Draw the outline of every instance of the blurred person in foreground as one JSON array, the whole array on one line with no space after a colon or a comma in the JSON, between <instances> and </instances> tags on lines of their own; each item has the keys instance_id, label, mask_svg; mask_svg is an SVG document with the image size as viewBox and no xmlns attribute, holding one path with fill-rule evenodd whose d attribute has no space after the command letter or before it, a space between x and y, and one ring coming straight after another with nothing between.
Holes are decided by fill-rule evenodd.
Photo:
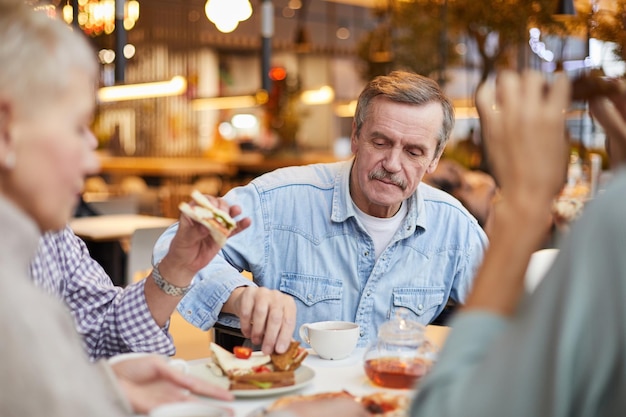
<instances>
[{"instance_id":1,"label":"blurred person in foreground","mask_svg":"<svg viewBox=\"0 0 626 417\"><path fill-rule=\"evenodd\" d=\"M532 253L540 247L550 223L552 203L564 184L569 150L565 134L565 110L569 107L570 83L564 75L558 76L550 87L540 73L527 72L522 75L506 72L499 76L495 89L486 85L478 92L477 103L493 172L499 184L501 199L495 204L490 245L467 303L451 324L452 330L434 368L422 382L410 416L553 416L617 416L626 413L626 361L624 357L626 350L626 224L624 220L626 187L626 85L616 81L611 97L590 99L591 112L606 130L615 177L603 195L590 203L561 246L556 260L532 295L525 298L524 273Z\"/></svg>"},{"instance_id":2,"label":"blurred person in foreground","mask_svg":"<svg viewBox=\"0 0 626 417\"><path fill-rule=\"evenodd\" d=\"M552 203L564 183L569 145L565 139L565 110L569 107L570 87L566 77L558 76L550 87L540 73L528 72L521 75L505 71L498 77L496 89L486 85L478 91L477 102L494 174L499 183L502 197L494 206L494 224L489 247L468 300L451 325L452 329L434 367L422 381L409 413L411 417L474 417L495 416L608 417L624 415L626 411L626 359L626 224L626 84L616 80L614 91L610 97L590 99L592 113L605 129L614 177L604 193L591 202L562 245L554 264L532 295L526 299L524 291L524 272L532 253L540 245L548 227ZM284 409L282 416L297 415L302 417L317 407L309 403L307 410Z\"/></svg>"},{"instance_id":3,"label":"blurred person in foreground","mask_svg":"<svg viewBox=\"0 0 626 417\"><path fill-rule=\"evenodd\" d=\"M0 0L0 141L0 219L3 238L0 244L0 333L4 341L0 344L0 415L26 417L32 416L65 417L103 416L109 417L145 413L161 403L190 400L197 394L223 399L233 399L229 392L175 370L160 355L150 355L137 359L129 359L112 364L105 361L90 364L65 306L33 285L28 269L42 233L63 228L71 215L83 186L85 176L96 172L99 165L94 151L97 143L89 128L94 108L98 70L95 55L84 38L71 30L65 23L50 18L42 12L35 12L21 0ZM183 218L180 234L197 245L181 247L180 251L197 251L196 265L163 265L163 274L171 268L179 271L201 266L207 262L210 251L204 251L202 246L211 245L207 230Z\"/></svg>"},{"instance_id":4,"label":"blurred person in foreground","mask_svg":"<svg viewBox=\"0 0 626 417\"><path fill-rule=\"evenodd\" d=\"M284 351L297 328L303 323L327 320L345 320L358 323L362 329L358 345L364 346L377 337L378 327L402 307L410 310L413 319L426 325L438 317L450 299L463 305L487 243L487 238L474 217L452 196L421 182L422 176L435 170L455 123L452 104L433 80L412 73L398 71L372 80L360 94L352 128L351 145L354 158L343 162L283 168L256 178L248 185L231 190L224 197L227 201L240 205L244 214L252 218L252 226L228 241L218 256L196 276L194 286L177 307L184 318L197 327L207 330L217 322L238 328L265 352ZM176 229L176 225L167 230L155 246L154 259L163 256ZM241 270L251 271L254 283L240 275Z\"/></svg>"}]
</instances>

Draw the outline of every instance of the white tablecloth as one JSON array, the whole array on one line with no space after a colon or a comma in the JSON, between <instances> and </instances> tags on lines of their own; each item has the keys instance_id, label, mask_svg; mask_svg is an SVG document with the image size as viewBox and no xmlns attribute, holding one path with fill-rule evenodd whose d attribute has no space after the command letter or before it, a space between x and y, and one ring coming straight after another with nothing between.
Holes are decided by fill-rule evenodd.
<instances>
[{"instance_id":1,"label":"white tablecloth","mask_svg":"<svg viewBox=\"0 0 626 417\"><path fill-rule=\"evenodd\" d=\"M309 384L296 391L290 392L282 395L304 395L345 390L356 396L361 396L376 392L386 392L394 394L412 396L413 390L390 389L379 387L371 383L365 374L363 366L363 360L365 349L358 349L348 358L334 361L321 359L315 352L309 349L309 354L302 364L315 371L315 376ZM258 416L261 411L275 401L280 395L249 398L237 398L232 402L227 402L204 398L200 400L225 408L230 409L234 417L247 417ZM437 346L442 346L447 336L449 328L444 326L435 326L429 325L426 330L427 337ZM191 366L204 365L208 359L200 359L187 362ZM146 417L138 415L134 417Z\"/></svg>"},{"instance_id":2,"label":"white tablecloth","mask_svg":"<svg viewBox=\"0 0 626 417\"><path fill-rule=\"evenodd\" d=\"M323 392L329 392L346 390L352 394L358 396L380 391L384 391L399 394L411 395L411 390L386 389L373 385L366 376L363 367L363 361L364 349L357 349L349 358L333 361L322 359L310 349L308 356L302 364L314 370L315 376L311 383L299 390L282 395L312 394ZM223 402L209 399L203 400L232 409L236 417L245 417L272 404L281 395L253 398L238 398L231 402ZM202 364L207 360L202 359L189 362L191 365Z\"/></svg>"}]
</instances>

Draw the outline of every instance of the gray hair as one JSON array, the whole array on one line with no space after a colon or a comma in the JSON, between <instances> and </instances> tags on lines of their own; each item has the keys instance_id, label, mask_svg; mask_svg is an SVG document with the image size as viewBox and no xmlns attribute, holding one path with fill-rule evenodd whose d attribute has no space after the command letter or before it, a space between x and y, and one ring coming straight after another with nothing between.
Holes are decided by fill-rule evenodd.
<instances>
[{"instance_id":1,"label":"gray hair","mask_svg":"<svg viewBox=\"0 0 626 417\"><path fill-rule=\"evenodd\" d=\"M359 96L354 118L356 129L355 133L358 136L369 111L371 102L375 98L379 96L394 102L407 104L422 105L433 102L441 104L443 112L443 123L440 131L435 155L439 155L442 151L450 137L455 121L453 105L434 80L414 73L403 71L393 71L387 75L379 76L369 82Z\"/></svg>"},{"instance_id":2,"label":"gray hair","mask_svg":"<svg viewBox=\"0 0 626 417\"><path fill-rule=\"evenodd\" d=\"M44 11L35 11L22 0L0 0L0 100L7 99L21 110L29 110L39 102L52 100L67 87L74 71L84 72L93 78L95 89L98 73L98 66L94 52L82 32L76 33L61 20L49 17Z\"/></svg>"}]
</instances>

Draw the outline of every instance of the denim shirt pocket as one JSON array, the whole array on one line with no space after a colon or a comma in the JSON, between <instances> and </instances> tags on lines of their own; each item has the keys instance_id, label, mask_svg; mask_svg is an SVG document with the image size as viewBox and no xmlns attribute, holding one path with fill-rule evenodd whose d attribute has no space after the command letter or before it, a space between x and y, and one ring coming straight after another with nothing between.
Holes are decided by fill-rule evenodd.
<instances>
[{"instance_id":1,"label":"denim shirt pocket","mask_svg":"<svg viewBox=\"0 0 626 417\"><path fill-rule=\"evenodd\" d=\"M426 324L430 322L438 312L439 308L445 301L445 288L393 288L393 306L392 317L398 308L405 308L411 311L419 322Z\"/></svg>"},{"instance_id":2,"label":"denim shirt pocket","mask_svg":"<svg viewBox=\"0 0 626 417\"><path fill-rule=\"evenodd\" d=\"M297 306L299 319L305 322L328 320L340 320L342 311L342 292L343 288L341 280L327 278L327 277L307 275L294 273L282 273L279 290L282 292L292 295L295 299Z\"/></svg>"}]
</instances>

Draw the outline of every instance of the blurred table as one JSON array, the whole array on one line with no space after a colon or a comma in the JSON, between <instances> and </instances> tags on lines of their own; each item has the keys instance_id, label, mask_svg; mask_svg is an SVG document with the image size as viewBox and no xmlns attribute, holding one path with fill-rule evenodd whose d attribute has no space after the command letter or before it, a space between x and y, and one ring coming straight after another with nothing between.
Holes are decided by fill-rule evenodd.
<instances>
[{"instance_id":1,"label":"blurred table","mask_svg":"<svg viewBox=\"0 0 626 417\"><path fill-rule=\"evenodd\" d=\"M96 260L105 270L115 285L123 286L127 283L126 270L127 255L125 250L128 240L137 229L168 226L174 223L177 219L135 214L114 214L75 218L69 223L75 234L84 240L92 258Z\"/></svg>"},{"instance_id":2,"label":"blurred table","mask_svg":"<svg viewBox=\"0 0 626 417\"><path fill-rule=\"evenodd\" d=\"M110 177L110 181L119 182L126 176L152 177L161 187L160 199L161 213L166 216L177 216L179 203L188 199L189 194L198 179L219 178L221 186L216 194L222 195L235 186L247 184L252 178L278 168L324 162L334 162L338 160L332 153L324 152L306 152L285 152L270 154L266 154L259 152L215 152L206 156L190 157L144 157L112 156L105 153L100 153L99 158L101 166L101 173Z\"/></svg>"},{"instance_id":3,"label":"blurred table","mask_svg":"<svg viewBox=\"0 0 626 417\"><path fill-rule=\"evenodd\" d=\"M317 152L279 153L268 155L258 152L241 152L230 154L216 154L209 157L132 157L112 156L103 153L99 154L101 173L120 176L127 175L152 176L168 178L218 175L223 176L234 176L243 172L259 174L283 167L323 162L334 162L340 160L331 153L325 152Z\"/></svg>"},{"instance_id":4,"label":"blurred table","mask_svg":"<svg viewBox=\"0 0 626 417\"><path fill-rule=\"evenodd\" d=\"M196 157L131 157L111 156L100 153L101 172L114 175L132 175L166 177L187 177L207 175L234 175L236 172L232 165L227 162L216 161L208 158Z\"/></svg>"},{"instance_id":5,"label":"blurred table","mask_svg":"<svg viewBox=\"0 0 626 417\"><path fill-rule=\"evenodd\" d=\"M70 225L76 235L80 237L84 240L88 240L96 242L107 241L113 241L128 238L133 234L136 229L168 226L174 223L177 219L153 216L149 216L136 214L114 214L110 215L104 215L87 217L75 218L70 221Z\"/></svg>"}]
</instances>

